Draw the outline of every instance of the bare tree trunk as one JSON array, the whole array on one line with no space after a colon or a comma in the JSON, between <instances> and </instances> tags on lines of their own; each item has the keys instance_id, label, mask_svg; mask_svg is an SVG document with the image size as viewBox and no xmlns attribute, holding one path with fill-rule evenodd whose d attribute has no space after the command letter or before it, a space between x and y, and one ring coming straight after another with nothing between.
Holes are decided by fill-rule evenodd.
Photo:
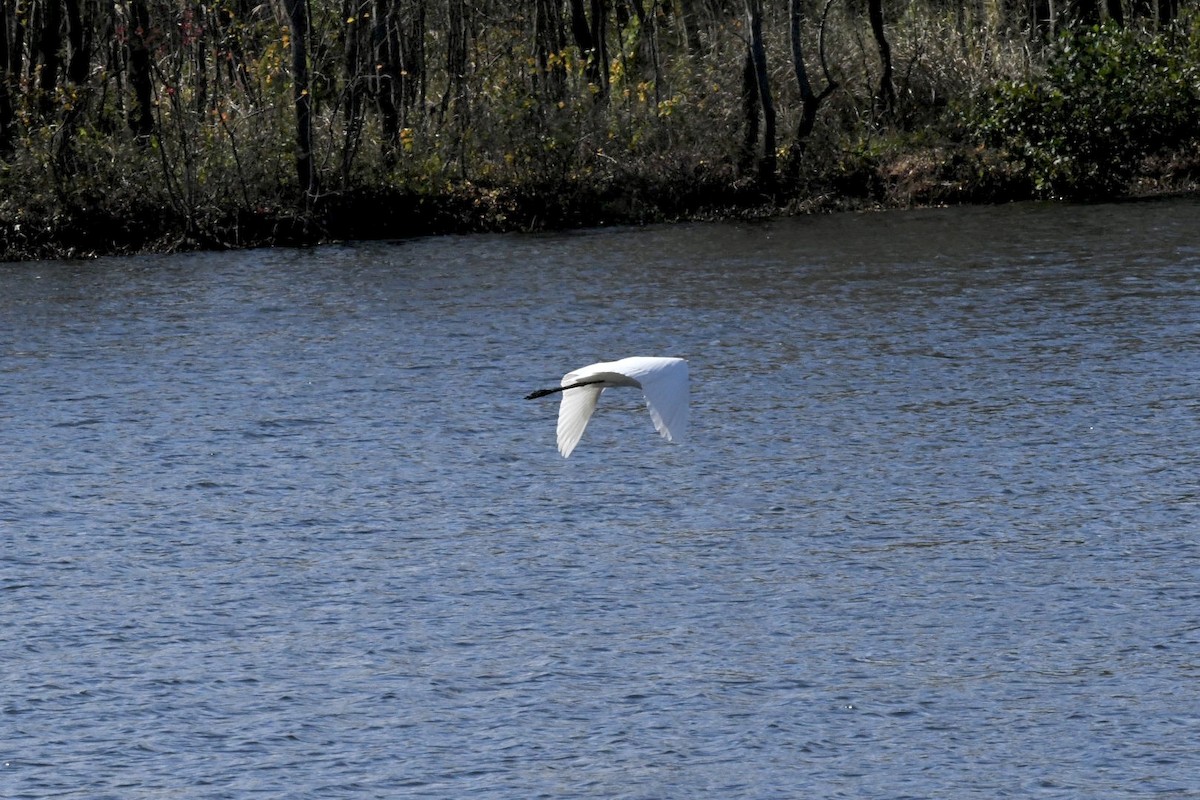
<instances>
[{"instance_id":1,"label":"bare tree trunk","mask_svg":"<svg viewBox=\"0 0 1200 800\"><path fill-rule=\"evenodd\" d=\"M763 130L762 154L758 164L758 177L760 181L769 184L774 182L777 164L776 143L776 113L771 95L764 43L762 33L762 0L747 0L747 13L750 38L748 45L748 58L752 66L758 97L763 119Z\"/></svg>"},{"instance_id":2,"label":"bare tree trunk","mask_svg":"<svg viewBox=\"0 0 1200 800\"><path fill-rule=\"evenodd\" d=\"M341 159L341 179L344 185L350 184L352 168L361 146L366 110L366 104L369 87L377 85L370 74L373 66L377 67L378 61L374 60L369 41L373 28L370 22L371 10L370 0L342 0L341 17L347 22L339 28L342 40L343 66L345 87L342 94L343 102L343 135Z\"/></svg>"},{"instance_id":3,"label":"bare tree trunk","mask_svg":"<svg viewBox=\"0 0 1200 800\"><path fill-rule=\"evenodd\" d=\"M312 107L307 52L307 40L309 28L308 8L306 0L283 0L289 22L291 37L290 45L293 89L296 123L296 164L298 183L308 199L315 197L318 188L312 153Z\"/></svg>"},{"instance_id":4,"label":"bare tree trunk","mask_svg":"<svg viewBox=\"0 0 1200 800\"><path fill-rule=\"evenodd\" d=\"M416 0L411 16L411 23L403 39L402 52L403 56L404 96L404 107L406 112L425 102L427 81L426 68L425 37L426 15L425 0ZM402 15L397 20L404 19Z\"/></svg>"},{"instance_id":5,"label":"bare tree trunk","mask_svg":"<svg viewBox=\"0 0 1200 800\"><path fill-rule=\"evenodd\" d=\"M800 161L806 148L808 140L815 126L817 112L824 101L838 86L830 76L822 46L818 48L818 55L825 78L825 86L820 93L816 93L809 78L803 50L802 39L803 24L805 20L804 7L805 0L790 0L790 38L793 66L801 101L801 114L797 127L795 139L789 150L785 165L788 178L793 179L798 175ZM823 43L825 18L823 13L819 39ZM826 14L833 0L827 0L825 8Z\"/></svg>"},{"instance_id":6,"label":"bare tree trunk","mask_svg":"<svg viewBox=\"0 0 1200 800\"><path fill-rule=\"evenodd\" d=\"M741 95L744 124L744 134L738 165L740 174L749 173L753 168L760 127L759 98L757 79L752 55L748 47L743 62Z\"/></svg>"},{"instance_id":7,"label":"bare tree trunk","mask_svg":"<svg viewBox=\"0 0 1200 800\"><path fill-rule=\"evenodd\" d=\"M448 0L448 22L446 34L446 59L447 85L439 105L439 112L443 117L449 112L456 116L465 113L466 83L468 64L468 25L464 0Z\"/></svg>"},{"instance_id":8,"label":"bare tree trunk","mask_svg":"<svg viewBox=\"0 0 1200 800\"><path fill-rule=\"evenodd\" d=\"M1165 28L1172 24L1178 18L1180 7L1179 0L1158 0L1158 23L1160 27Z\"/></svg>"},{"instance_id":9,"label":"bare tree trunk","mask_svg":"<svg viewBox=\"0 0 1200 800\"><path fill-rule=\"evenodd\" d=\"M876 111L885 117L890 117L895 110L896 98L893 82L893 68L890 45L885 34L882 0L868 0L868 16L879 54L881 63L881 76L878 90L875 99Z\"/></svg>"},{"instance_id":10,"label":"bare tree trunk","mask_svg":"<svg viewBox=\"0 0 1200 800\"><path fill-rule=\"evenodd\" d=\"M824 77L824 88L819 92L814 91L804 59L804 48L802 38L805 19L805 0L791 0L790 16L791 20L790 31L792 46L792 65L800 95L800 119L796 126L796 136L787 152L784 162L784 177L789 183L799 179L800 166L817 120L817 113L824 101L839 87L829 72L829 66L824 55L824 28L829 10L834 0L827 0L821 18L821 27L817 37L817 56L821 63L821 71Z\"/></svg>"},{"instance_id":11,"label":"bare tree trunk","mask_svg":"<svg viewBox=\"0 0 1200 800\"><path fill-rule=\"evenodd\" d=\"M595 49L594 72L597 78L600 91L597 96L597 100L607 100L609 85L609 74L610 68L607 41L608 0L591 0L593 39Z\"/></svg>"},{"instance_id":12,"label":"bare tree trunk","mask_svg":"<svg viewBox=\"0 0 1200 800\"><path fill-rule=\"evenodd\" d=\"M699 28L695 10L695 0L680 0L680 9L688 52L693 58L701 54L702 45L699 32Z\"/></svg>"},{"instance_id":13,"label":"bare tree trunk","mask_svg":"<svg viewBox=\"0 0 1200 800\"><path fill-rule=\"evenodd\" d=\"M16 0L10 11L5 7L2 13L11 14L9 21L9 33L11 44L9 51L9 73L15 82L22 71L26 25L29 15L28 0Z\"/></svg>"},{"instance_id":14,"label":"bare tree trunk","mask_svg":"<svg viewBox=\"0 0 1200 800\"><path fill-rule=\"evenodd\" d=\"M62 10L59 0L51 0L42 3L41 30L37 42L37 51L41 66L38 76L39 98L39 107L42 114L47 115L53 111L58 84L61 59L60 51L62 38L61 33Z\"/></svg>"},{"instance_id":15,"label":"bare tree trunk","mask_svg":"<svg viewBox=\"0 0 1200 800\"><path fill-rule=\"evenodd\" d=\"M10 13L8 7L0 8L0 160L12 154L15 134L15 111L12 99L12 74L10 70L10 56L8 48L9 36L8 18Z\"/></svg>"},{"instance_id":16,"label":"bare tree trunk","mask_svg":"<svg viewBox=\"0 0 1200 800\"><path fill-rule=\"evenodd\" d=\"M405 77L402 73L401 36L399 14L395 0L373 0L374 28L373 40L374 44L373 60L375 67L374 81L376 86L375 97L380 116L383 135L381 145L385 165L390 168L394 165L401 146L400 132L401 126L400 109L403 105Z\"/></svg>"},{"instance_id":17,"label":"bare tree trunk","mask_svg":"<svg viewBox=\"0 0 1200 800\"><path fill-rule=\"evenodd\" d=\"M469 25L467 17L468 11L464 0L448 0L448 20L446 66L448 81L440 108L443 118L448 112L455 135L455 148L460 177L465 180L468 176L467 167L467 135L469 120L468 88L467 84Z\"/></svg>"},{"instance_id":18,"label":"bare tree trunk","mask_svg":"<svg viewBox=\"0 0 1200 800\"><path fill-rule=\"evenodd\" d=\"M1125 23L1125 18L1123 6L1121 0L1105 0L1105 9L1108 17L1118 26L1124 27Z\"/></svg>"},{"instance_id":19,"label":"bare tree trunk","mask_svg":"<svg viewBox=\"0 0 1200 800\"><path fill-rule=\"evenodd\" d=\"M90 59L90 38L84 24L80 9L79 0L64 0L64 8L66 13L68 40L70 47L70 54L67 70L67 79L77 85L83 84L87 81Z\"/></svg>"},{"instance_id":20,"label":"bare tree trunk","mask_svg":"<svg viewBox=\"0 0 1200 800\"><path fill-rule=\"evenodd\" d=\"M145 0L130 0L130 23L128 35L128 80L134 92L134 102L128 113L128 123L137 140L143 145L148 144L154 129L152 110L152 87L150 69L150 52L147 42L150 31L151 22Z\"/></svg>"},{"instance_id":21,"label":"bare tree trunk","mask_svg":"<svg viewBox=\"0 0 1200 800\"><path fill-rule=\"evenodd\" d=\"M1032 16L1031 32L1038 42L1048 42L1054 35L1054 10L1052 0L1032 0L1031 12Z\"/></svg>"},{"instance_id":22,"label":"bare tree trunk","mask_svg":"<svg viewBox=\"0 0 1200 800\"><path fill-rule=\"evenodd\" d=\"M585 74L590 85L595 87L595 99L599 102L607 98L609 66L606 42L606 29L607 7L606 0L590 0L590 7L592 18L590 24L584 6L584 0L570 0L573 35L577 45L586 57Z\"/></svg>"},{"instance_id":23,"label":"bare tree trunk","mask_svg":"<svg viewBox=\"0 0 1200 800\"><path fill-rule=\"evenodd\" d=\"M560 58L551 58L552 53L557 57L565 47L565 37L563 32L560 0L536 0L534 26L534 49L537 68L535 75L535 83L541 90L545 98L553 102L561 100L565 97L566 81L566 71Z\"/></svg>"}]
</instances>

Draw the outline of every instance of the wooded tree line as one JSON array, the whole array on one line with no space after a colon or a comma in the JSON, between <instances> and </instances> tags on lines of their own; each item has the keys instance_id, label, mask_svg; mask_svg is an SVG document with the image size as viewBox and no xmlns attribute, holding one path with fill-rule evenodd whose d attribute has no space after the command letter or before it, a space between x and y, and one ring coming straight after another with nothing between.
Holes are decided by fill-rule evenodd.
<instances>
[{"instance_id":1,"label":"wooded tree line","mask_svg":"<svg viewBox=\"0 0 1200 800\"><path fill-rule=\"evenodd\" d=\"M692 166L718 163L765 182L795 178L827 107L831 129L917 125L974 77L1035 69L1039 52L1062 31L1107 24L1144 28L1167 28L1184 12L1176 0L262 0L4 0L0 17L0 163L14 175L46 169L59 202L92 203L115 187L138 184L131 171L152 171L163 202L190 219L220 204L253 207L292 188L308 202L330 193L390 181L503 181L588 176L631 161L669 165L687 154Z\"/></svg>"}]
</instances>

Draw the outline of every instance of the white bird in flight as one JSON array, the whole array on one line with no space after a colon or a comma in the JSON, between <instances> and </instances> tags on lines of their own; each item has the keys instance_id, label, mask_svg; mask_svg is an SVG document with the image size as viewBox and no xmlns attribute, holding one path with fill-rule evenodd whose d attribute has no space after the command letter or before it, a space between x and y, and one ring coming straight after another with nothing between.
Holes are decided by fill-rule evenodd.
<instances>
[{"instance_id":1,"label":"white bird in flight","mask_svg":"<svg viewBox=\"0 0 1200 800\"><path fill-rule=\"evenodd\" d=\"M579 441L596 407L599 398L604 389L612 387L635 387L643 391L655 428L668 441L679 442L685 436L688 417L688 398L689 386L687 361L681 358L661 357L630 357L615 361L596 363L568 373L562 379L560 387L535 391L524 399L532 399L562 392L557 427L558 449L564 458L569 456Z\"/></svg>"}]
</instances>

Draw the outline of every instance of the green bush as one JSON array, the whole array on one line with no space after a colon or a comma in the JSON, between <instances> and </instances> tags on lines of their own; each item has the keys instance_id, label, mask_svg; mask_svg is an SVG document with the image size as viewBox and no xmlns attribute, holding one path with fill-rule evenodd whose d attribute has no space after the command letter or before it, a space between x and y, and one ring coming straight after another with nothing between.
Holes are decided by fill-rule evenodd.
<instances>
[{"instance_id":1,"label":"green bush","mask_svg":"<svg viewBox=\"0 0 1200 800\"><path fill-rule=\"evenodd\" d=\"M1200 48L1196 38L1177 31L1151 35L1107 25L1061 36L1043 70L1033 77L999 84L990 91L974 111L971 128L988 143L1003 148L1022 164L1037 194L1050 197L1099 198L1120 191L1145 157L1185 142L1195 135L1200 118Z\"/></svg>"}]
</instances>

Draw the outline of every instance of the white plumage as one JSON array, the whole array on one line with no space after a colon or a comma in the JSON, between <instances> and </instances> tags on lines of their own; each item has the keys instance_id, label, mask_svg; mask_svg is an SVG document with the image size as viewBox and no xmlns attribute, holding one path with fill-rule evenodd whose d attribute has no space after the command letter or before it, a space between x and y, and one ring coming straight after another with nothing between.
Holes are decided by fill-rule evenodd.
<instances>
[{"instance_id":1,"label":"white plumage","mask_svg":"<svg viewBox=\"0 0 1200 800\"><path fill-rule=\"evenodd\" d=\"M530 399L558 392L562 393L557 428L558 448L563 457L568 457L577 445L595 409L601 393L609 387L639 387L644 395L656 430L669 441L678 442L687 434L689 381L687 363L684 359L663 357L630 357L615 361L596 363L568 373L562 378L561 387L537 391L526 397Z\"/></svg>"}]
</instances>

